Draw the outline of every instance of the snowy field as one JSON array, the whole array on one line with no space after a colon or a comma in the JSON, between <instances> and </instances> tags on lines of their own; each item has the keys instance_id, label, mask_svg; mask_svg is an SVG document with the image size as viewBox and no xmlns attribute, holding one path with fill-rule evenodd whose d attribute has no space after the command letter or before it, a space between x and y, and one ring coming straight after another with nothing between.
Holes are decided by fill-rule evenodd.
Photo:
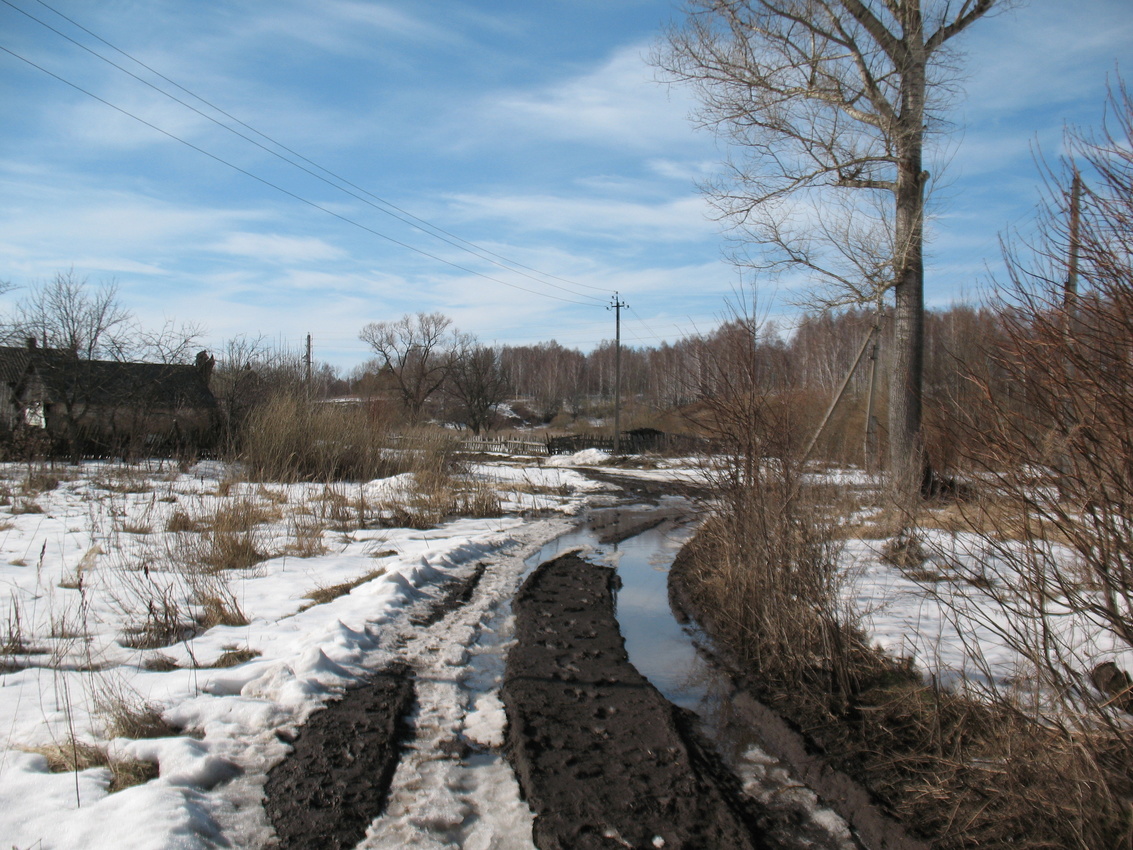
<instances>
[{"instance_id":1,"label":"snowy field","mask_svg":"<svg viewBox=\"0 0 1133 850\"><path fill-rule=\"evenodd\" d=\"M281 738L293 733L309 714L367 672L408 651L483 684L463 721L471 738L492 747L503 739L503 711L489 685L503 664L477 648L505 641L506 617L481 609L454 634L428 634L410 625L408 612L447 578L467 575L482 558L499 565L495 600L509 599L524 569L523 558L568 527L589 494L606 488L568 468L477 466L475 476L495 482L504 509L502 517L450 521L431 531L379 527L374 519L406 494L406 477L360 484L321 486L242 483L220 464L203 463L182 472L170 464L129 467L99 464L45 469L13 465L0 468L0 665L0 718L0 844L20 848L158 848L261 845L271 834L259 800L266 771L287 749ZM530 816L499 759L484 770L485 793L501 811L511 805L530 845ZM140 761L157 777L111 793L111 781ZM76 758L96 763L77 772L50 772L48 760ZM435 695L438 706L453 699L449 693ZM228 567L225 558L244 559L240 567ZM399 838L373 846L404 846ZM129 720L158 729L129 728Z\"/></svg>"},{"instance_id":2,"label":"snowy field","mask_svg":"<svg viewBox=\"0 0 1133 850\"><path fill-rule=\"evenodd\" d=\"M498 691L512 625L509 602L541 544L566 531L589 502L609 489L571 468L604 462L601 452L542 461L505 459L472 467L470 477L497 489L502 516L455 520L427 530L383 527L377 520L412 494L410 477L329 486L246 483L221 464L54 467L0 466L0 843L6 849L260 847L272 838L261 800L266 771L286 755L288 739L312 712L370 671L402 657L418 670L417 746L410 745L394 780L387 814L373 828L362 847L444 846L530 849L531 816L499 751L505 724ZM979 593L966 594L972 617L961 622L922 587L880 558L882 541L849 541L841 557L854 578L846 594L866 614L874 641L936 675L1018 677L1019 661L1001 647ZM433 626L414 626L410 617L448 579L468 576L483 559L493 563L472 603ZM429 759L430 744L458 735L481 748L461 766ZM627 475L693 480L699 475L689 460ZM974 542L955 535L935 540L935 550L979 552ZM51 771L57 761L80 763L81 770ZM120 778L141 769L138 785ZM1087 647L1098 658L1110 647ZM972 662L973 645L984 659Z\"/></svg>"}]
</instances>

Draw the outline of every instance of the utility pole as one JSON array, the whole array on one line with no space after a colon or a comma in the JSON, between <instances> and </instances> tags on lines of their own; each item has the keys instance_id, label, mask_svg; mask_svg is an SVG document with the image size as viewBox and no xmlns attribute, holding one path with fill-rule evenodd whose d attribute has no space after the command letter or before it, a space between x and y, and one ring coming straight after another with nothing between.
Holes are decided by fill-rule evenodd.
<instances>
[{"instance_id":1,"label":"utility pole","mask_svg":"<svg viewBox=\"0 0 1133 850\"><path fill-rule=\"evenodd\" d=\"M305 363L305 382L308 398L311 396L312 386L312 338L310 332L306 336Z\"/></svg>"},{"instance_id":2,"label":"utility pole","mask_svg":"<svg viewBox=\"0 0 1133 850\"><path fill-rule=\"evenodd\" d=\"M1067 277L1064 287L1063 306L1067 330L1073 321L1077 303L1080 256L1081 203L1082 185L1080 173L1075 167L1072 180L1069 215L1069 252Z\"/></svg>"},{"instance_id":3,"label":"utility pole","mask_svg":"<svg viewBox=\"0 0 1133 850\"><path fill-rule=\"evenodd\" d=\"M620 390L621 374L620 323L620 310L629 306L621 302L616 291L612 303L606 308L615 310L616 331L615 340L615 372L613 454L616 456L620 454L620 417L621 395Z\"/></svg>"}]
</instances>

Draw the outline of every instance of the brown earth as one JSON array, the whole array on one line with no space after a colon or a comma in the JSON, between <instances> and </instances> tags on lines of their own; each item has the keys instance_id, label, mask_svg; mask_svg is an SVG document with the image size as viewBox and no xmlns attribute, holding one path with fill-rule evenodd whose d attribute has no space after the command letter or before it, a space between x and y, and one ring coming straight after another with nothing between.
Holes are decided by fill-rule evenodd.
<instances>
[{"instance_id":1,"label":"brown earth","mask_svg":"<svg viewBox=\"0 0 1133 850\"><path fill-rule=\"evenodd\" d=\"M270 770L265 788L267 813L284 848L336 849L358 845L371 821L381 813L398 759L398 746L404 720L414 700L410 668L400 665L374 675L365 685L348 691L342 699L313 714L293 743L293 754Z\"/></svg>"},{"instance_id":2,"label":"brown earth","mask_svg":"<svg viewBox=\"0 0 1133 850\"><path fill-rule=\"evenodd\" d=\"M740 797L736 781L697 738L688 714L673 706L629 663L614 615L615 572L568 554L539 566L515 597L516 644L509 653L503 696L509 722L508 751L524 793L535 814L534 837L539 850L589 850L593 848L757 848L766 846L758 835L758 814Z\"/></svg>"}]
</instances>

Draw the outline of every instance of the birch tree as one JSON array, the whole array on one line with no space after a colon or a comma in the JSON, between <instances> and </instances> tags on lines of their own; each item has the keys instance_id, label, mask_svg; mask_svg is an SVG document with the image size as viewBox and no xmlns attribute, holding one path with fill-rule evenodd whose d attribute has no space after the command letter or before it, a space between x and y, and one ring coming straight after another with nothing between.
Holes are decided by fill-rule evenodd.
<instances>
[{"instance_id":1,"label":"birch tree","mask_svg":"<svg viewBox=\"0 0 1133 850\"><path fill-rule=\"evenodd\" d=\"M802 270L815 282L817 299L827 307L892 298L895 346L891 364L889 411L890 472L898 489L911 493L927 471L921 432L924 319L924 228L928 175L923 164L927 134L939 128L942 97L952 93L948 75L955 63L952 40L1006 0L688 0L687 21L672 28L653 59L670 80L693 85L702 105L696 118L735 145L723 178L704 188L720 214L755 251L737 258L769 271Z\"/></svg>"}]
</instances>

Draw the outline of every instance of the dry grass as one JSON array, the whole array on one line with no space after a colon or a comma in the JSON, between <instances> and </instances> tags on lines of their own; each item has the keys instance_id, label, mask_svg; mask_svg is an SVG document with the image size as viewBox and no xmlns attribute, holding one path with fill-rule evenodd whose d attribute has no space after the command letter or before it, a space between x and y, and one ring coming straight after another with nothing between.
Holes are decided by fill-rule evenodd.
<instances>
[{"instance_id":1,"label":"dry grass","mask_svg":"<svg viewBox=\"0 0 1133 850\"><path fill-rule=\"evenodd\" d=\"M325 604L349 593L354 589L385 574L385 569L378 568L350 581L327 586L319 586L305 594L305 598L311 600L313 604Z\"/></svg>"},{"instance_id":2,"label":"dry grass","mask_svg":"<svg viewBox=\"0 0 1133 850\"><path fill-rule=\"evenodd\" d=\"M147 782L159 775L158 766L150 762L133 759L111 758L105 749L85 742L75 741L42 747L30 747L25 750L45 756L49 770L54 773L79 771L97 767L107 767L112 775L108 790L112 793Z\"/></svg>"},{"instance_id":3,"label":"dry grass","mask_svg":"<svg viewBox=\"0 0 1133 850\"><path fill-rule=\"evenodd\" d=\"M20 488L23 493L30 496L55 490L65 478L44 466L29 468L27 474L20 483Z\"/></svg>"},{"instance_id":4,"label":"dry grass","mask_svg":"<svg viewBox=\"0 0 1133 850\"><path fill-rule=\"evenodd\" d=\"M257 650L253 650L249 648L234 648L236 647L225 650L211 666L212 668L221 669L234 667L259 657L262 653Z\"/></svg>"},{"instance_id":5,"label":"dry grass","mask_svg":"<svg viewBox=\"0 0 1133 850\"><path fill-rule=\"evenodd\" d=\"M44 513L43 508L32 497L23 497L14 501L10 508L10 513L14 515L41 514Z\"/></svg>"},{"instance_id":6,"label":"dry grass","mask_svg":"<svg viewBox=\"0 0 1133 850\"><path fill-rule=\"evenodd\" d=\"M122 523L121 529L124 533L136 535L150 535L153 531L153 525L145 520L129 520Z\"/></svg>"},{"instance_id":7,"label":"dry grass","mask_svg":"<svg viewBox=\"0 0 1133 850\"><path fill-rule=\"evenodd\" d=\"M215 531L207 532L192 540L184 540L183 553L195 564L213 573L246 570L269 558L273 555L261 546L259 536L252 530L241 532Z\"/></svg>"},{"instance_id":8,"label":"dry grass","mask_svg":"<svg viewBox=\"0 0 1133 850\"><path fill-rule=\"evenodd\" d=\"M179 508L173 511L168 518L165 525L165 530L174 533L199 531L201 527L201 523L194 519L184 510Z\"/></svg>"},{"instance_id":9,"label":"dry grass","mask_svg":"<svg viewBox=\"0 0 1133 850\"><path fill-rule=\"evenodd\" d=\"M296 513L289 518L288 528L290 540L285 547L286 554L301 558L315 557L323 554L328 550L322 537L326 527L320 520L312 516Z\"/></svg>"},{"instance_id":10,"label":"dry grass","mask_svg":"<svg viewBox=\"0 0 1133 850\"><path fill-rule=\"evenodd\" d=\"M154 486L152 481L144 470L131 466L122 466L107 469L100 475L93 479L92 483L95 487L110 492L121 494L136 494L153 492Z\"/></svg>"},{"instance_id":11,"label":"dry grass","mask_svg":"<svg viewBox=\"0 0 1133 850\"><path fill-rule=\"evenodd\" d=\"M328 404L315 404L299 395L283 393L268 400L250 415L240 435L239 458L259 480L291 482L296 481L323 482L349 480L365 481L387 476L399 471L397 458L389 450L389 425L369 409Z\"/></svg>"},{"instance_id":12,"label":"dry grass","mask_svg":"<svg viewBox=\"0 0 1133 850\"><path fill-rule=\"evenodd\" d=\"M197 622L202 630L207 630L215 626L247 626L249 622L233 595L224 587L213 586L208 589L215 592L205 592L197 595L194 601L201 607L202 611L197 618Z\"/></svg>"},{"instance_id":13,"label":"dry grass","mask_svg":"<svg viewBox=\"0 0 1133 850\"><path fill-rule=\"evenodd\" d=\"M95 692L93 701L96 714L101 721L103 734L108 738L148 739L173 736L179 734L179 730L164 720L158 707L146 701L122 683L107 682Z\"/></svg>"},{"instance_id":14,"label":"dry grass","mask_svg":"<svg viewBox=\"0 0 1133 850\"><path fill-rule=\"evenodd\" d=\"M168 672L180 668L176 660L169 656L160 653L156 653L147 657L143 663L143 668L148 671L157 672Z\"/></svg>"}]
</instances>

